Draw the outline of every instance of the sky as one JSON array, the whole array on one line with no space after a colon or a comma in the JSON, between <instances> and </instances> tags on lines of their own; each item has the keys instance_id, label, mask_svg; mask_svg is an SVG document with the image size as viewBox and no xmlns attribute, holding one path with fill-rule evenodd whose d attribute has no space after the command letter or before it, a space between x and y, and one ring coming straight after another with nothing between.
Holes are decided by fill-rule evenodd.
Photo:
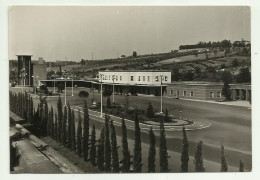
<instances>
[{"instance_id":1,"label":"sky","mask_svg":"<svg viewBox=\"0 0 260 180\"><path fill-rule=\"evenodd\" d=\"M213 7L201 6L186 7L170 6L125 6L117 7L109 6L105 7L99 6L13 6L9 8L8 32L9 44L9 59L17 59L16 55L23 54L29 54L33 55L32 59L36 60L41 56L47 61L66 60L79 61L82 59L92 59L92 51L94 60L100 59L115 58L124 55L131 55L135 50L139 55L146 54L168 52L177 49L182 44L195 44L200 41L219 41L226 39L233 41L242 39L251 40L250 29L250 7L246 6L217 6Z\"/></svg>"}]
</instances>

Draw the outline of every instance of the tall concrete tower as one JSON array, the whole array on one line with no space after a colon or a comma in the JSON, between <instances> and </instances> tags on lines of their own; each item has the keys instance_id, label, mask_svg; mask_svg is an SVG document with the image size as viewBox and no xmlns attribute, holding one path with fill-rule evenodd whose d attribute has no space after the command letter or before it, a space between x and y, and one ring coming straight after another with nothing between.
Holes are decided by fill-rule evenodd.
<instances>
[{"instance_id":1,"label":"tall concrete tower","mask_svg":"<svg viewBox=\"0 0 260 180\"><path fill-rule=\"evenodd\" d=\"M32 80L33 70L31 60L32 55L17 55L18 59L18 85L27 86L32 86L33 84L33 78Z\"/></svg>"}]
</instances>

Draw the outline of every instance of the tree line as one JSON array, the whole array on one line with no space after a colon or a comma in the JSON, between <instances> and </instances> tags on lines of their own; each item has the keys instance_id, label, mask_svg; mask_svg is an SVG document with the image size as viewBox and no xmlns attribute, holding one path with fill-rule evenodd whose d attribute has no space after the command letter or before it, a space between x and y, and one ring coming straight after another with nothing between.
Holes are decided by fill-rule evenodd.
<instances>
[{"instance_id":1,"label":"tree line","mask_svg":"<svg viewBox=\"0 0 260 180\"><path fill-rule=\"evenodd\" d=\"M216 47L223 48L228 48L232 46L232 42L231 44L230 40L226 40L225 38L225 40L214 42L208 41L210 42L203 42L201 41L196 44L192 45L180 45L179 48L180 50L184 49L188 49L203 48L218 48Z\"/></svg>"},{"instance_id":2,"label":"tree line","mask_svg":"<svg viewBox=\"0 0 260 180\"><path fill-rule=\"evenodd\" d=\"M10 92L10 110L20 116L25 117L28 123L32 124L40 136L48 136L60 143L65 147L77 153L78 156L91 163L93 167L98 167L100 171L105 172L123 173L132 172L140 173L141 172L156 172L156 138L152 126L149 131L149 137L150 143L147 170L143 170L143 166L141 132L137 110L135 110L134 127L134 148L132 156L128 145L127 128L124 118L122 118L121 125L122 132L121 136L122 138L121 142L122 158L120 161L119 156L119 152L120 146L118 146L117 135L113 120L111 120L109 115L105 114L105 122L98 139L97 140L95 124L93 125L90 134L90 119L86 100L84 100L83 113L83 123L80 112L78 112L78 121L76 129L75 112L69 105L63 106L60 96L57 101L57 111L55 114L52 106L49 108L46 98L41 97L36 110L33 106L32 97L26 93L18 93L18 94ZM168 117L166 116L160 119L159 166L160 172L170 172L169 166L165 128L164 127L164 123ZM189 152L189 144L185 128L183 125L183 140L181 158L181 172L189 172L189 161L190 157ZM199 141L194 157L195 172L204 172L205 168L203 164L202 147L202 141ZM220 170L224 172L228 171L228 166L225 158L224 147L222 144L221 149L221 166ZM244 171L244 166L241 160L240 162L239 171Z\"/></svg>"}]
</instances>

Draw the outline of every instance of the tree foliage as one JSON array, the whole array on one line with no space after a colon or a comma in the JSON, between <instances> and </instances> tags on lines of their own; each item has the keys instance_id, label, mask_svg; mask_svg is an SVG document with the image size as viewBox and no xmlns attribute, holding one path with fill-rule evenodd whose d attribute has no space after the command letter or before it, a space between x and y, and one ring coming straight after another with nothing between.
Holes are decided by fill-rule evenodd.
<instances>
[{"instance_id":1,"label":"tree foliage","mask_svg":"<svg viewBox=\"0 0 260 180\"><path fill-rule=\"evenodd\" d=\"M198 172L205 172L205 168L203 166L202 150L202 141L199 141L198 146L197 144L197 148L195 154L195 158L194 162L195 166L195 171Z\"/></svg>"},{"instance_id":2,"label":"tree foliage","mask_svg":"<svg viewBox=\"0 0 260 180\"><path fill-rule=\"evenodd\" d=\"M89 93L86 91L80 91L78 95L80 98L88 98L89 97Z\"/></svg>"},{"instance_id":3,"label":"tree foliage","mask_svg":"<svg viewBox=\"0 0 260 180\"><path fill-rule=\"evenodd\" d=\"M105 166L105 170L106 172L110 172L111 170L111 152L110 139L109 134L110 136L109 123L110 118L106 113L105 117L105 121L104 134L104 156Z\"/></svg>"},{"instance_id":4,"label":"tree foliage","mask_svg":"<svg viewBox=\"0 0 260 180\"><path fill-rule=\"evenodd\" d=\"M112 168L114 173L117 172L121 171L120 170L119 167L119 163L118 150L117 143L116 134L115 127L112 120L110 121L111 137L111 143L112 159Z\"/></svg>"},{"instance_id":5,"label":"tree foliage","mask_svg":"<svg viewBox=\"0 0 260 180\"><path fill-rule=\"evenodd\" d=\"M147 117L149 118L153 118L154 116L154 109L150 101L147 108Z\"/></svg>"},{"instance_id":6,"label":"tree foliage","mask_svg":"<svg viewBox=\"0 0 260 180\"><path fill-rule=\"evenodd\" d=\"M167 172L169 171L168 166L168 158L167 145L165 131L163 119L162 117L160 120L160 144L159 148L160 164L160 172Z\"/></svg>"},{"instance_id":7,"label":"tree foliage","mask_svg":"<svg viewBox=\"0 0 260 180\"><path fill-rule=\"evenodd\" d=\"M150 144L149 152L148 161L148 172L155 172L155 164L156 148L155 150L156 141L154 133L152 127L151 127L149 132Z\"/></svg>"},{"instance_id":8,"label":"tree foliage","mask_svg":"<svg viewBox=\"0 0 260 180\"><path fill-rule=\"evenodd\" d=\"M101 131L101 132L98 144L97 157L97 165L100 171L104 171L105 170L104 165L104 126Z\"/></svg>"},{"instance_id":9,"label":"tree foliage","mask_svg":"<svg viewBox=\"0 0 260 180\"><path fill-rule=\"evenodd\" d=\"M227 172L228 170L228 168L225 156L224 151L224 147L222 144L221 149L221 172Z\"/></svg>"},{"instance_id":10,"label":"tree foliage","mask_svg":"<svg viewBox=\"0 0 260 180\"><path fill-rule=\"evenodd\" d=\"M134 172L142 172L142 153L141 140L141 136L139 122L137 109L135 109L135 136L134 151L134 155L133 166Z\"/></svg>"},{"instance_id":11,"label":"tree foliage","mask_svg":"<svg viewBox=\"0 0 260 180\"><path fill-rule=\"evenodd\" d=\"M81 118L80 111L78 114L78 121L77 136L77 153L80 158L82 154L82 144L81 146L82 142L82 131Z\"/></svg>"},{"instance_id":12,"label":"tree foliage","mask_svg":"<svg viewBox=\"0 0 260 180\"><path fill-rule=\"evenodd\" d=\"M123 156L122 163L122 169L121 167L122 172L129 172L131 163L130 161L131 161L130 151L128 147L127 132L127 130L124 118L122 120L122 152Z\"/></svg>"},{"instance_id":13,"label":"tree foliage","mask_svg":"<svg viewBox=\"0 0 260 180\"><path fill-rule=\"evenodd\" d=\"M85 161L89 160L88 159L89 145L89 119L90 121L89 114L86 100L84 100L84 109L83 107L84 113L84 123L83 138L83 156Z\"/></svg>"},{"instance_id":14,"label":"tree foliage","mask_svg":"<svg viewBox=\"0 0 260 180\"><path fill-rule=\"evenodd\" d=\"M90 155L90 161L92 165L92 166L96 166L96 138L95 125L92 126L91 140Z\"/></svg>"},{"instance_id":15,"label":"tree foliage","mask_svg":"<svg viewBox=\"0 0 260 180\"><path fill-rule=\"evenodd\" d=\"M188 172L188 168L189 156L189 145L186 132L184 125L182 130L183 132L183 144L182 148L181 163L181 171L184 172Z\"/></svg>"}]
</instances>

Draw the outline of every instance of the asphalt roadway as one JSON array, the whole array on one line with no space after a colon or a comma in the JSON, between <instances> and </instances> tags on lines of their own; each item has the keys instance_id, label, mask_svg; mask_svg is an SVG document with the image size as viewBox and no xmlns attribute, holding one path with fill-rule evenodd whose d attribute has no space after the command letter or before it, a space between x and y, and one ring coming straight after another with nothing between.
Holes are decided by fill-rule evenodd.
<instances>
[{"instance_id":1,"label":"asphalt roadway","mask_svg":"<svg viewBox=\"0 0 260 180\"><path fill-rule=\"evenodd\" d=\"M182 118L187 118L194 121L195 123L206 123L211 125L203 129L190 126L190 129L187 133L190 145L190 156L193 157L198 140L203 140L203 158L209 161L219 163L220 161L220 147L223 142L225 149L225 153L227 160L228 166L238 167L240 159L245 164L245 169L250 171L252 167L251 138L251 110L245 107L241 107L203 102L182 100L178 99L172 99L164 97L163 100L163 107L168 109L170 114L177 116L179 116L179 110L170 110L177 107L182 109ZM181 152L182 146L182 132L178 130L168 130L166 128L167 143L169 151L177 152ZM129 102L130 106L134 106L146 108L150 100L156 110L160 108L160 97L142 96L129 96ZM71 92L68 88L67 95L67 100L74 108L79 110L82 105L82 100L77 95L80 90L84 88L74 88L74 92L75 96L71 97ZM102 119L98 118L98 113L89 112L91 113L91 124L94 122L99 130L102 126ZM149 145L148 129L151 127L147 126L147 128L142 128L142 142ZM134 133L132 124L128 124L128 138L132 140L134 139ZM115 95L115 102L121 104L125 104L125 97L120 95ZM47 102L56 107L57 97L49 97ZM114 125L116 125L117 134L121 135L120 121ZM100 94L95 92L95 99L98 103L100 100ZM157 142L159 142L159 131L155 131ZM21 88L11 88L12 91L21 91ZM90 98L88 98L88 103L90 106ZM64 97L62 97L63 102L64 104ZM190 158L192 162L194 158ZM103 101L105 104L105 97ZM38 101L37 97L35 100Z\"/></svg>"}]
</instances>

